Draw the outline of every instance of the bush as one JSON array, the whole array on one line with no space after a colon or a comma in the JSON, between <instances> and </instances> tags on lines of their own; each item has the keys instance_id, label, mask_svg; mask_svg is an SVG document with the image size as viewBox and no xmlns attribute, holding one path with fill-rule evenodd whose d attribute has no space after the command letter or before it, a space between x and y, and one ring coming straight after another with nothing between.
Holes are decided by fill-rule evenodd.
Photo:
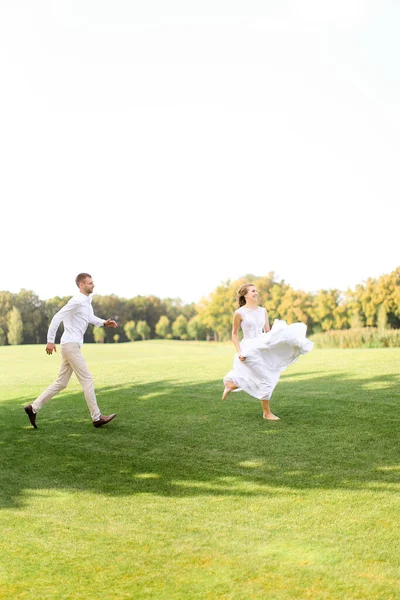
<instances>
[{"instance_id":1,"label":"bush","mask_svg":"<svg viewBox=\"0 0 400 600\"><path fill-rule=\"evenodd\" d=\"M160 317L160 318L156 325L155 330L156 334L161 338L167 338L170 332L170 321L167 316L164 315Z\"/></svg>"},{"instance_id":2,"label":"bush","mask_svg":"<svg viewBox=\"0 0 400 600\"><path fill-rule=\"evenodd\" d=\"M400 347L400 330L384 330L382 331L377 328L367 327L363 328L343 330L333 330L322 333L318 333L310 337L310 340L314 342L316 348L371 348L394 347Z\"/></svg>"},{"instance_id":3,"label":"bush","mask_svg":"<svg viewBox=\"0 0 400 600\"><path fill-rule=\"evenodd\" d=\"M136 323L133 321L128 321L124 326L124 330L125 334L130 341L134 341L137 337Z\"/></svg>"},{"instance_id":4,"label":"bush","mask_svg":"<svg viewBox=\"0 0 400 600\"><path fill-rule=\"evenodd\" d=\"M143 340L151 338L150 337L151 329L147 322L143 320L139 320L141 321L138 321L136 329L137 329L137 334L141 336Z\"/></svg>"},{"instance_id":5,"label":"bush","mask_svg":"<svg viewBox=\"0 0 400 600\"><path fill-rule=\"evenodd\" d=\"M177 318L172 325L172 333L175 338L182 339L190 339L190 336L188 336L187 331L187 326L188 322L184 315L180 314Z\"/></svg>"},{"instance_id":6,"label":"bush","mask_svg":"<svg viewBox=\"0 0 400 600\"><path fill-rule=\"evenodd\" d=\"M22 343L23 339L23 324L20 311L14 306L8 314L7 316L8 332L8 343L11 345L18 345Z\"/></svg>"},{"instance_id":7,"label":"bush","mask_svg":"<svg viewBox=\"0 0 400 600\"><path fill-rule=\"evenodd\" d=\"M94 327L93 330L93 336L96 343L104 343L104 342L106 335L105 328L103 327Z\"/></svg>"}]
</instances>

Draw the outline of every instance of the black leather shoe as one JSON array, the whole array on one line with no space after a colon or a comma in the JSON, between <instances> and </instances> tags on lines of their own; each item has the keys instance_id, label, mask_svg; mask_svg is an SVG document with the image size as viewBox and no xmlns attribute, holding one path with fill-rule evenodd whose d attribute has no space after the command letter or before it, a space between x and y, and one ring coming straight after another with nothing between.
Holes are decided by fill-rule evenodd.
<instances>
[{"instance_id":1,"label":"black leather shoe","mask_svg":"<svg viewBox=\"0 0 400 600\"><path fill-rule=\"evenodd\" d=\"M101 415L99 420L95 421L93 421L93 425L97 428L107 424L108 423L116 417L117 415L118 414L114 413L113 414L106 416Z\"/></svg>"},{"instance_id":2,"label":"black leather shoe","mask_svg":"<svg viewBox=\"0 0 400 600\"><path fill-rule=\"evenodd\" d=\"M35 414L32 408L32 405L26 405L24 408L25 411L29 418L30 422L35 429L37 429L36 420L36 412Z\"/></svg>"}]
</instances>

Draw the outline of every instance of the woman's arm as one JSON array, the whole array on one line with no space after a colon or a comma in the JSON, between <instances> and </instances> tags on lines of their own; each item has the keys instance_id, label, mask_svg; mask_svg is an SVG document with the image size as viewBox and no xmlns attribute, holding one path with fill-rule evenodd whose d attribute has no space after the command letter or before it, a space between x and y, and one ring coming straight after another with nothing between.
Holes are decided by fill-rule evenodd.
<instances>
[{"instance_id":1,"label":"woman's arm","mask_svg":"<svg viewBox=\"0 0 400 600\"><path fill-rule=\"evenodd\" d=\"M235 311L233 319L232 332L232 341L235 346L236 349L238 354L241 361L244 361L245 359L241 353L241 351L238 336L239 327L242 319L241 314L236 311Z\"/></svg>"},{"instance_id":2,"label":"woman's arm","mask_svg":"<svg viewBox=\"0 0 400 600\"><path fill-rule=\"evenodd\" d=\"M270 331L270 328L268 316L268 312L266 310L265 313L265 320L264 331L265 333Z\"/></svg>"}]
</instances>

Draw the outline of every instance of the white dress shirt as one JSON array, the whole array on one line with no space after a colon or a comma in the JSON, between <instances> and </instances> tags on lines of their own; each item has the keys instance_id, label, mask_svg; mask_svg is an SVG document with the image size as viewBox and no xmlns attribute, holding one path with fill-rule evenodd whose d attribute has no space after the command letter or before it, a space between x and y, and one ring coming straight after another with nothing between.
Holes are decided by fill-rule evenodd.
<instances>
[{"instance_id":1,"label":"white dress shirt","mask_svg":"<svg viewBox=\"0 0 400 600\"><path fill-rule=\"evenodd\" d=\"M83 344L83 338L89 323L99 327L104 326L105 320L95 317L91 302L91 297L80 292L70 299L67 304L54 315L48 329L47 340L48 343L54 343L58 327L62 321L64 324L64 332L61 338L61 344L70 343L76 343Z\"/></svg>"}]
</instances>

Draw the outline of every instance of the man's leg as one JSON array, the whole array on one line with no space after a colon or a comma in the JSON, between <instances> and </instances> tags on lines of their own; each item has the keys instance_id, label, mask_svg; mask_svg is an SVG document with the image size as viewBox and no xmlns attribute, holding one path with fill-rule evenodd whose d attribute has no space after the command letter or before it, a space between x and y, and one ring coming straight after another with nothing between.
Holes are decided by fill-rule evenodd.
<instances>
[{"instance_id":1,"label":"man's leg","mask_svg":"<svg viewBox=\"0 0 400 600\"><path fill-rule=\"evenodd\" d=\"M57 393L66 388L69 382L70 378L72 374L72 368L63 353L63 351L61 348L62 360L57 380L46 389L31 405L35 413L39 410L53 398Z\"/></svg>"},{"instance_id":2,"label":"man's leg","mask_svg":"<svg viewBox=\"0 0 400 600\"><path fill-rule=\"evenodd\" d=\"M64 352L72 369L76 375L83 389L84 395L91 415L92 421L96 421L100 419L101 413L97 403L96 395L95 395L93 378L89 371L84 358L81 353L80 345L76 343L64 344Z\"/></svg>"},{"instance_id":3,"label":"man's leg","mask_svg":"<svg viewBox=\"0 0 400 600\"><path fill-rule=\"evenodd\" d=\"M37 428L36 423L36 414L44 405L48 403L50 399L67 386L72 374L72 369L63 353L61 348L62 360L57 380L52 384L31 404L25 406L24 409L28 416L31 423L34 428Z\"/></svg>"},{"instance_id":4,"label":"man's leg","mask_svg":"<svg viewBox=\"0 0 400 600\"><path fill-rule=\"evenodd\" d=\"M116 417L116 413L106 416L102 415L98 406L94 389L94 383L85 361L81 353L81 350L79 344L64 344L68 346L67 351L68 352L67 357L69 362L79 381L82 386L84 393L91 416L93 425L97 428L107 424Z\"/></svg>"}]
</instances>

